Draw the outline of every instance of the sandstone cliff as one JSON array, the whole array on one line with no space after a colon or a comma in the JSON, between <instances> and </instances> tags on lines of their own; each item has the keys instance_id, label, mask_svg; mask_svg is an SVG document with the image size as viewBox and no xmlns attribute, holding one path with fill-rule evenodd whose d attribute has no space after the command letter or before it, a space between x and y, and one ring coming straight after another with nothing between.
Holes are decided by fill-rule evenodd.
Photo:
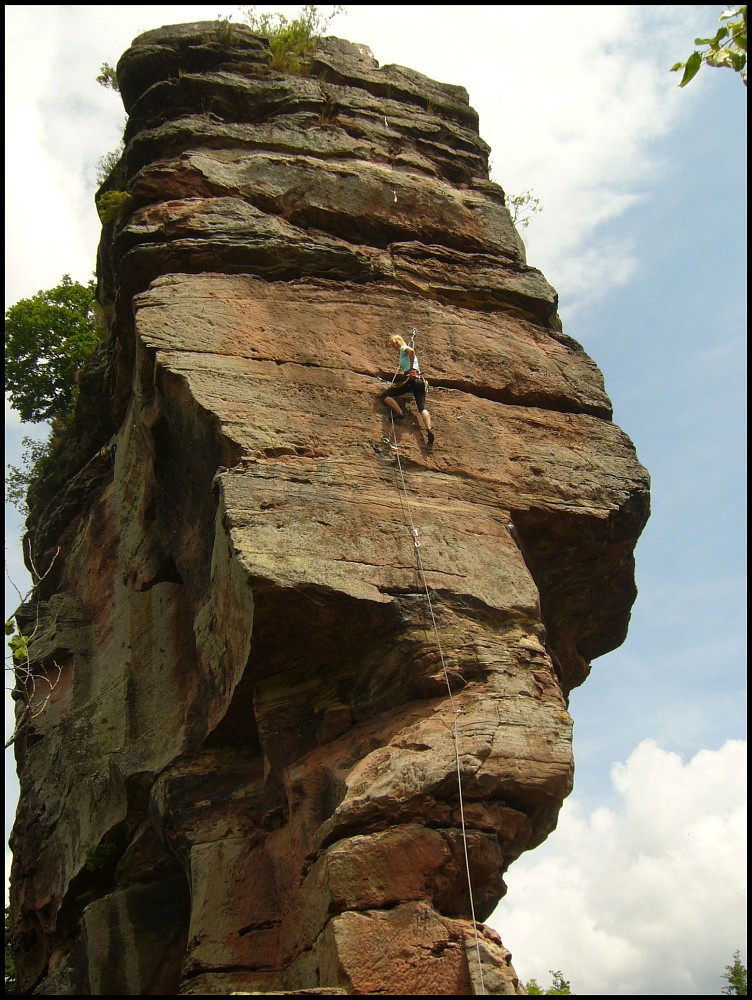
<instances>
[{"instance_id":1,"label":"sandstone cliff","mask_svg":"<svg viewBox=\"0 0 752 1000\"><path fill-rule=\"evenodd\" d=\"M558 321L556 293L526 259L498 186L488 180L487 153L465 91L396 66L379 68L367 48L324 39L304 76L270 70L266 42L240 26L222 37L213 22L160 28L137 38L116 69L128 118L124 158L100 194L121 189L131 197L104 226L98 264L100 300L111 322L112 337L83 375L75 426L57 467L33 492L28 535L42 580L26 615L35 670L62 671L51 700L16 742L22 794L13 839L13 909L21 988L42 995L202 994L330 988L344 993L455 994L523 992L500 940L482 925L503 894L505 868L551 832L573 776L568 691L585 680L591 660L623 642L634 597L633 549L648 514L648 480L627 437L614 425L599 371ZM379 398L396 367L387 337L416 331L438 441L429 448L413 404L394 432Z\"/></svg>"}]
</instances>

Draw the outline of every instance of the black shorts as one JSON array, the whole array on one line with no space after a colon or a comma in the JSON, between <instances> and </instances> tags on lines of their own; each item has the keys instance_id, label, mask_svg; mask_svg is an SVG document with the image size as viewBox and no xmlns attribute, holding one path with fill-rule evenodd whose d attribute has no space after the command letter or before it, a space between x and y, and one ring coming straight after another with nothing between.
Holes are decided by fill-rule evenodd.
<instances>
[{"instance_id":1,"label":"black shorts","mask_svg":"<svg viewBox=\"0 0 752 1000\"><path fill-rule=\"evenodd\" d=\"M426 386L424 380L421 378L412 380L407 379L400 383L393 385L383 393L382 399L398 397L412 391L419 411L423 411L426 407Z\"/></svg>"}]
</instances>

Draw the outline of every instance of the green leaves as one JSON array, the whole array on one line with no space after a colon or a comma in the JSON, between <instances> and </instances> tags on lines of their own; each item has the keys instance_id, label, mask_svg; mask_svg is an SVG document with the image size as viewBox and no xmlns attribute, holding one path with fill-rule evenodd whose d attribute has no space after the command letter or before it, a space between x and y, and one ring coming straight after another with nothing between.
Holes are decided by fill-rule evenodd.
<instances>
[{"instance_id":1,"label":"green leaves","mask_svg":"<svg viewBox=\"0 0 752 1000\"><path fill-rule=\"evenodd\" d=\"M695 38L695 45L708 47L704 52L695 50L685 62L680 62L671 67L671 72L684 70L679 86L684 87L693 79L703 65L729 68L739 73L746 87L747 39L747 5L736 8L726 8L720 16L720 20L729 22L721 26L712 38Z\"/></svg>"},{"instance_id":2,"label":"green leaves","mask_svg":"<svg viewBox=\"0 0 752 1000\"><path fill-rule=\"evenodd\" d=\"M100 72L96 79L99 84L114 91L119 92L119 87L116 70L110 63L103 62L100 68Z\"/></svg>"},{"instance_id":3,"label":"green leaves","mask_svg":"<svg viewBox=\"0 0 752 1000\"><path fill-rule=\"evenodd\" d=\"M29 512L27 497L30 486L42 473L51 459L52 453L52 440L39 441L25 434L21 441L23 448L21 468L8 464L6 468L5 491L6 500L12 504L26 517Z\"/></svg>"},{"instance_id":4,"label":"green leaves","mask_svg":"<svg viewBox=\"0 0 752 1000\"><path fill-rule=\"evenodd\" d=\"M93 313L96 286L92 280L85 285L72 281L69 275L64 275L59 285L46 291L40 291L30 298L21 300L7 310L5 317L5 339L6 387L12 407L18 411L23 421L34 422L50 421L57 417L64 417L73 410L76 372L98 344L99 336Z\"/></svg>"},{"instance_id":5,"label":"green leaves","mask_svg":"<svg viewBox=\"0 0 752 1000\"><path fill-rule=\"evenodd\" d=\"M314 51L316 40L321 36L333 18L344 11L344 7L336 4L329 15L324 15L316 5L304 5L298 17L291 19L280 13L258 13L254 5L244 7L246 21L253 31L269 39L271 57L270 62L271 68L294 74L303 73L308 59Z\"/></svg>"},{"instance_id":6,"label":"green leaves","mask_svg":"<svg viewBox=\"0 0 752 1000\"><path fill-rule=\"evenodd\" d=\"M127 192L119 190L113 190L105 193L98 197L96 201L96 206L99 217L103 224L110 222L117 222L122 218L132 200L132 196Z\"/></svg>"},{"instance_id":7,"label":"green leaves","mask_svg":"<svg viewBox=\"0 0 752 1000\"><path fill-rule=\"evenodd\" d=\"M549 970L553 978L551 986L547 989L543 989L534 977L525 984L525 988L528 995L571 995L571 986L570 981L564 979L560 970Z\"/></svg>"},{"instance_id":8,"label":"green leaves","mask_svg":"<svg viewBox=\"0 0 752 1000\"><path fill-rule=\"evenodd\" d=\"M517 195L506 195L506 204L512 218L512 221L517 227L526 229L529 225L533 215L541 213L543 208L539 199L533 195L532 189L528 189Z\"/></svg>"},{"instance_id":9,"label":"green leaves","mask_svg":"<svg viewBox=\"0 0 752 1000\"><path fill-rule=\"evenodd\" d=\"M725 995L747 995L747 967L742 963L740 953L737 949L733 956L733 964L725 966L725 971L722 977L727 982L726 986L722 988L721 993Z\"/></svg>"},{"instance_id":10,"label":"green leaves","mask_svg":"<svg viewBox=\"0 0 752 1000\"><path fill-rule=\"evenodd\" d=\"M7 620L5 624L5 632L7 644L11 652L12 658L14 663L25 663L28 659L28 640L26 636L21 634L17 631L15 622L11 620Z\"/></svg>"},{"instance_id":11,"label":"green leaves","mask_svg":"<svg viewBox=\"0 0 752 1000\"><path fill-rule=\"evenodd\" d=\"M695 50L685 63L677 63L672 67L672 71L676 71L682 68L685 70L679 86L684 87L690 82L702 66L703 59L700 53Z\"/></svg>"}]
</instances>

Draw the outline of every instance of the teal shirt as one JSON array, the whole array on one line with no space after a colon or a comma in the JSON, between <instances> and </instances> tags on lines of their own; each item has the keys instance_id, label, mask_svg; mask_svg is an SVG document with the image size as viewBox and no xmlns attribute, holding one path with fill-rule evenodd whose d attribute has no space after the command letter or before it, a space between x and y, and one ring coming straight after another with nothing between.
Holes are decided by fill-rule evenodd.
<instances>
[{"instance_id":1,"label":"teal shirt","mask_svg":"<svg viewBox=\"0 0 752 1000\"><path fill-rule=\"evenodd\" d=\"M411 364L410 356L407 352L407 347L402 347L400 350L399 364L401 369L404 374L408 374L412 367L419 371L420 369L417 354L414 355L414 360Z\"/></svg>"}]
</instances>

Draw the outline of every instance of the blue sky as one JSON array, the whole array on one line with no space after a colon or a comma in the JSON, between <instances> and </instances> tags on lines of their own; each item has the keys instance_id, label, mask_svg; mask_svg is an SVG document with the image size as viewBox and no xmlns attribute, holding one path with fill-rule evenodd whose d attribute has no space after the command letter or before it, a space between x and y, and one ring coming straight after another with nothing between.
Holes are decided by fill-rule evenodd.
<instances>
[{"instance_id":1,"label":"blue sky","mask_svg":"<svg viewBox=\"0 0 752 1000\"><path fill-rule=\"evenodd\" d=\"M664 746L685 753L746 734L744 675L746 627L745 463L746 221L742 197L746 188L745 120L746 94L738 80L717 77L694 80L697 85L708 84L700 95L696 114L663 141L675 164L646 201L609 226L641 246L641 268L629 285L611 292L608 302L581 317L572 334L583 343L601 368L615 408L615 419L633 438L641 460L651 472L652 515L637 549L638 598L626 645L595 664L589 683L573 695L573 713L607 711L606 698L626 721L605 731L614 748L638 736L659 736Z\"/></svg>"},{"instance_id":2,"label":"blue sky","mask_svg":"<svg viewBox=\"0 0 752 1000\"><path fill-rule=\"evenodd\" d=\"M544 207L525 232L529 259L558 291L565 332L580 341L602 371L619 426L630 436L652 478L652 514L636 552L639 595L623 648L595 661L589 681L574 694L576 787L549 842L513 865L506 877L509 893L492 918L524 979L549 980L548 969L561 969L579 995L696 995L720 993L720 975L737 947L746 958L746 89L734 73L705 68L684 91L668 67L690 54L695 36L714 33L722 7L712 5L427 7L358 5L333 21L330 32L367 44L382 64L395 62L467 88L492 152L492 176L511 194L531 188ZM124 116L117 96L94 83L101 62L114 62L138 32L167 23L239 15L237 6L65 6L34 8L6 5L6 305L57 283L64 272L84 282L93 270L99 228L93 203L97 159L116 145ZM17 546L20 518L6 507L6 555L11 575L23 589ZM6 408L6 449L12 462L24 431Z\"/></svg>"}]
</instances>

